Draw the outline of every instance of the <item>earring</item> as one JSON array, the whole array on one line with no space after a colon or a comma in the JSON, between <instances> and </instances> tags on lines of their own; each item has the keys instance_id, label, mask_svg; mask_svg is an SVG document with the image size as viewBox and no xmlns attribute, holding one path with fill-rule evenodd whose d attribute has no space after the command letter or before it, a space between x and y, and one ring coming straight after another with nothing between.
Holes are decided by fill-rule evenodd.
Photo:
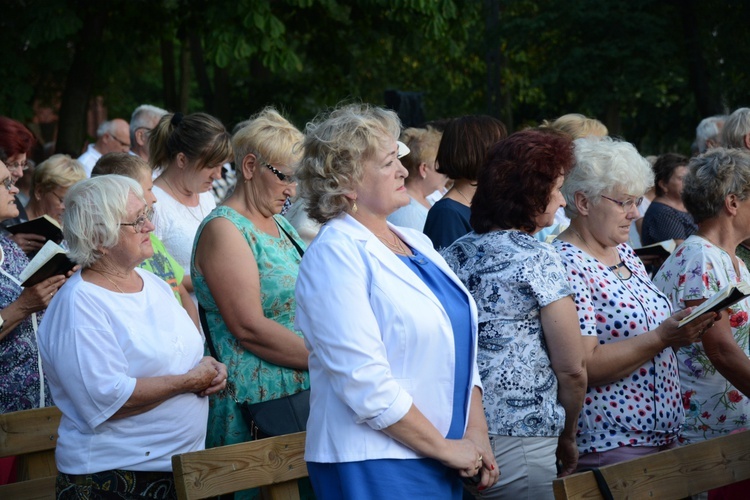
<instances>
[{"instance_id":1,"label":"earring","mask_svg":"<svg viewBox=\"0 0 750 500\"><path fill-rule=\"evenodd\" d=\"M356 214L358 210L357 204L356 203L356 199L353 203L352 208L352 215Z\"/></svg>"}]
</instances>

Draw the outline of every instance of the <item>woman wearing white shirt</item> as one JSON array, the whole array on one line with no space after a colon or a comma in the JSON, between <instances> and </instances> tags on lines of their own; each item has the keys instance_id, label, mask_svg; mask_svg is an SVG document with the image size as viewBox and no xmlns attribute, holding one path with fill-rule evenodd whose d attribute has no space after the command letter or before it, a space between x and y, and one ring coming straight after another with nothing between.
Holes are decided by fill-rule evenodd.
<instances>
[{"instance_id":1,"label":"woman wearing white shirt","mask_svg":"<svg viewBox=\"0 0 750 500\"><path fill-rule=\"evenodd\" d=\"M226 387L226 367L209 357L203 357L203 343L191 319L175 300L170 287L158 277L135 267L154 253L149 234L154 228L140 185L132 179L112 174L82 181L71 188L66 199L64 230L70 257L82 266L55 295L39 330L38 345L53 397L62 414L55 456L59 473L56 486L58 498L168 498L174 494L171 455L204 449L209 396Z\"/></svg>"},{"instance_id":2,"label":"woman wearing white shirt","mask_svg":"<svg viewBox=\"0 0 750 500\"><path fill-rule=\"evenodd\" d=\"M154 232L162 241L169 252L186 271L183 284L194 299L192 279L189 274L193 241L200 223L216 206L211 190L213 181L221 178L223 165L232 159L231 138L219 120L205 113L196 113L184 116L180 113L165 115L150 134L149 146L151 167L161 172L154 182L153 190L159 202L155 207L154 222L157 228Z\"/></svg>"},{"instance_id":3,"label":"woman wearing white shirt","mask_svg":"<svg viewBox=\"0 0 750 500\"><path fill-rule=\"evenodd\" d=\"M497 482L499 472L489 445L476 360L476 308L472 298L423 234L387 224L386 217L409 201L403 182L407 173L396 156L400 122L393 112L361 105L342 107L308 126L303 159L298 172L302 194L308 203L309 216L325 224L302 260L296 288L297 311L296 324L303 333L310 353L311 407L307 428L306 459L316 495L321 498L462 498L461 478L475 477L481 490Z\"/></svg>"}]
</instances>

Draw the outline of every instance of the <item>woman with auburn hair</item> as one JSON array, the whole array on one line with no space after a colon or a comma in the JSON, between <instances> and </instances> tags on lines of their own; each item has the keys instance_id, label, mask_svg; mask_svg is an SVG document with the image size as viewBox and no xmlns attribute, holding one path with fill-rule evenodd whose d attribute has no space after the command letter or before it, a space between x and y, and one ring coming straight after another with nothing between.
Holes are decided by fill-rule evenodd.
<instances>
[{"instance_id":1,"label":"woman with auburn hair","mask_svg":"<svg viewBox=\"0 0 750 500\"><path fill-rule=\"evenodd\" d=\"M562 476L576 470L578 455L575 434L586 385L586 376L580 330L577 326L575 306L561 259L551 246L536 240L533 234L553 223L556 210L566 204L559 188L574 162L572 141L564 135L536 130L525 130L511 135L492 147L478 177L471 209L472 232L459 239L441 253L472 294L478 306L479 341L478 362L484 388L484 407L489 429L490 442L502 475L494 487L479 494L480 498L552 498L552 482L556 475L556 460L562 463Z\"/></svg>"},{"instance_id":2,"label":"woman with auburn hair","mask_svg":"<svg viewBox=\"0 0 750 500\"><path fill-rule=\"evenodd\" d=\"M8 169L14 184L23 177L28 168L27 156L35 144L34 136L23 124L7 117L0 117L0 149L7 158L4 162ZM42 235L17 233L19 234L8 236L28 255L36 252L43 246L46 240ZM19 213L14 217L3 221L0 226L7 227L28 220L28 217L21 201L16 197L15 203Z\"/></svg>"},{"instance_id":3,"label":"woman with auburn hair","mask_svg":"<svg viewBox=\"0 0 750 500\"><path fill-rule=\"evenodd\" d=\"M162 241L169 252L186 271L190 269L191 250L198 226L216 205L211 189L214 180L221 178L222 168L232 157L231 138L219 120L205 113L186 114L176 113L164 115L149 135L150 164L158 176L154 182L154 193L159 201L155 206L154 219L155 233ZM183 277L183 284L196 302L190 273Z\"/></svg>"},{"instance_id":4,"label":"woman with auburn hair","mask_svg":"<svg viewBox=\"0 0 750 500\"><path fill-rule=\"evenodd\" d=\"M471 201L476 189L476 179L490 147L507 136L507 130L502 122L492 117L483 115L472 115L454 119L446 127L440 142L437 154L437 172L444 174L454 182L452 188L429 210L423 231L432 241L435 249L439 250L450 245L454 241L471 230L471 226L469 222Z\"/></svg>"}]
</instances>

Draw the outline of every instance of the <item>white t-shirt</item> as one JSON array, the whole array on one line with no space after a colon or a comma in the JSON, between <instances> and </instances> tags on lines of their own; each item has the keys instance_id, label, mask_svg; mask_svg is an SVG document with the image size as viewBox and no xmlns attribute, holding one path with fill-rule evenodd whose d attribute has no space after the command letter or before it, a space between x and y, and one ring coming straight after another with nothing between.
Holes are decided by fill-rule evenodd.
<instances>
[{"instance_id":1,"label":"white t-shirt","mask_svg":"<svg viewBox=\"0 0 750 500\"><path fill-rule=\"evenodd\" d=\"M79 157L76 159L81 163L85 170L88 177L90 177L93 169L97 161L101 158L102 154L94 148L94 144L89 144L86 151Z\"/></svg>"},{"instance_id":2,"label":"white t-shirt","mask_svg":"<svg viewBox=\"0 0 750 500\"><path fill-rule=\"evenodd\" d=\"M217 206L211 192L201 193L199 197L199 205L195 207L189 207L179 202L158 186L153 186L153 193L158 198L154 206L155 213L153 222L156 228L154 232L164 244L168 251L185 270L186 274L190 275L191 267L191 257L195 236L198 228L203 219Z\"/></svg>"},{"instance_id":3,"label":"white t-shirt","mask_svg":"<svg viewBox=\"0 0 750 500\"><path fill-rule=\"evenodd\" d=\"M208 412L208 399L189 393L173 397L145 413L120 419L108 420L132 395L138 378L185 374L201 360L203 353L201 337L187 313L177 303L169 286L147 270L136 269L145 284L140 292L123 294L110 291L83 280L77 271L57 293L48 308L38 333L39 349L54 401L63 413L56 450L56 460L59 471L70 474L84 474L116 469L143 471L172 471L171 455L204 449Z\"/></svg>"}]
</instances>

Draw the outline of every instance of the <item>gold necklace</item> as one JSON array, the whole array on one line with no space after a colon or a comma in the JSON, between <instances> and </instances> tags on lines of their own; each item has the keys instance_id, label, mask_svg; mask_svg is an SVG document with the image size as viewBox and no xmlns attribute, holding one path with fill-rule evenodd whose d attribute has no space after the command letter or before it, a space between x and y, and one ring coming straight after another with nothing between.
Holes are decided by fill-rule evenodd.
<instances>
[{"instance_id":1,"label":"gold necklace","mask_svg":"<svg viewBox=\"0 0 750 500\"><path fill-rule=\"evenodd\" d=\"M89 270L101 275L102 276L106 279L113 285L117 288L118 291L122 293L127 293L121 288L111 279L104 273L90 267L89 266Z\"/></svg>"},{"instance_id":2,"label":"gold necklace","mask_svg":"<svg viewBox=\"0 0 750 500\"><path fill-rule=\"evenodd\" d=\"M458 194L460 194L468 204L470 207L471 205L471 200L466 197L460 190L458 187L454 186L454 188Z\"/></svg>"},{"instance_id":3,"label":"gold necklace","mask_svg":"<svg viewBox=\"0 0 750 500\"><path fill-rule=\"evenodd\" d=\"M391 232L394 238L395 243L393 242L389 242L387 239L376 234L376 237L395 253L407 256L411 253L407 251L402 241L398 236Z\"/></svg>"},{"instance_id":4,"label":"gold necklace","mask_svg":"<svg viewBox=\"0 0 750 500\"><path fill-rule=\"evenodd\" d=\"M608 270L614 272L619 279L625 279L624 275L620 269L623 267L626 267L624 262L620 259L619 254L616 249L613 249L617 259L620 261L616 264L611 266L607 266ZM580 234L576 229L571 226L570 229L584 244L591 254L591 256L597 260L599 260L595 255L593 251L584 238Z\"/></svg>"}]
</instances>

